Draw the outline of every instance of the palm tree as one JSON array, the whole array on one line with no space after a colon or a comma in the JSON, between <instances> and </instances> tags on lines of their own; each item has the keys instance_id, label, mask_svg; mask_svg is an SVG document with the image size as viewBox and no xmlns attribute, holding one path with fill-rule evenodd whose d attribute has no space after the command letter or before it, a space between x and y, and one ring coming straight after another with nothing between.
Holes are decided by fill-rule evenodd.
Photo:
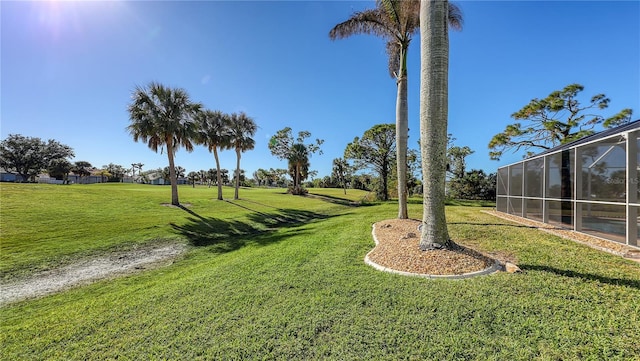
<instances>
[{"instance_id":1,"label":"palm tree","mask_svg":"<svg viewBox=\"0 0 640 361\"><path fill-rule=\"evenodd\" d=\"M142 173L142 167L145 165L142 163L136 163L135 165L138 169L138 171L139 177Z\"/></svg>"},{"instance_id":2,"label":"palm tree","mask_svg":"<svg viewBox=\"0 0 640 361\"><path fill-rule=\"evenodd\" d=\"M176 177L179 178L183 178L185 177L186 169L180 166L176 166L175 169L176 173Z\"/></svg>"},{"instance_id":3,"label":"palm tree","mask_svg":"<svg viewBox=\"0 0 640 361\"><path fill-rule=\"evenodd\" d=\"M181 166L175 166L175 171L176 179L184 178L185 177L186 169ZM163 180L164 179L170 179L170 173L171 175L170 168L168 167L164 167L161 172Z\"/></svg>"},{"instance_id":4,"label":"palm tree","mask_svg":"<svg viewBox=\"0 0 640 361\"><path fill-rule=\"evenodd\" d=\"M127 128L128 132L133 136L134 142L140 140L147 143L150 149L156 152L165 147L169 163L169 169L172 194L171 204L176 206L180 205L178 197L177 182L174 159L177 150L181 145L189 152L193 150L192 138L193 140L195 130L193 118L201 108L201 104L192 102L185 90L178 88L171 88L152 81L147 87L137 87L132 95L132 101L128 107L131 123Z\"/></svg>"},{"instance_id":5,"label":"palm tree","mask_svg":"<svg viewBox=\"0 0 640 361\"><path fill-rule=\"evenodd\" d=\"M217 200L223 200L222 189L222 183L218 150L230 149L230 137L229 130L231 121L230 116L219 111L204 110L198 114L198 124L199 130L197 138L197 143L206 145L211 153L213 153L216 164L217 187L218 191Z\"/></svg>"},{"instance_id":6,"label":"palm tree","mask_svg":"<svg viewBox=\"0 0 640 361\"><path fill-rule=\"evenodd\" d=\"M309 159L309 153L306 147L303 143L297 143L292 145L288 158L288 163L289 171L294 181L292 194L297 195L302 195L303 193L301 184L302 180L306 178L310 166Z\"/></svg>"},{"instance_id":7,"label":"palm tree","mask_svg":"<svg viewBox=\"0 0 640 361\"><path fill-rule=\"evenodd\" d=\"M192 171L187 174L187 178L189 182L191 182L193 188L195 188L195 184L196 180L198 180L200 176L199 173Z\"/></svg>"},{"instance_id":8,"label":"palm tree","mask_svg":"<svg viewBox=\"0 0 640 361\"><path fill-rule=\"evenodd\" d=\"M223 168L220 170L222 183L224 185L229 184L229 178L228 173L230 172L226 169ZM217 176L216 177L217 179Z\"/></svg>"},{"instance_id":9,"label":"palm tree","mask_svg":"<svg viewBox=\"0 0 640 361\"><path fill-rule=\"evenodd\" d=\"M239 199L240 171L240 165L241 153L247 150L254 149L255 143L254 139L252 138L255 134L257 130L257 126L252 118L247 116L243 111L238 114L234 113L230 115L230 119L229 134L230 138L229 143L231 148L235 149L237 157L237 165L235 175L236 175L234 199Z\"/></svg>"},{"instance_id":10,"label":"palm tree","mask_svg":"<svg viewBox=\"0 0 640 361\"><path fill-rule=\"evenodd\" d=\"M220 172L216 169L215 169L212 168L207 171L207 184L210 189L213 180L217 178L217 174Z\"/></svg>"},{"instance_id":11,"label":"palm tree","mask_svg":"<svg viewBox=\"0 0 640 361\"><path fill-rule=\"evenodd\" d=\"M260 168L255 171L254 170L253 176L259 186L263 186L267 185L269 175L267 170Z\"/></svg>"},{"instance_id":12,"label":"palm tree","mask_svg":"<svg viewBox=\"0 0 640 361\"><path fill-rule=\"evenodd\" d=\"M135 171L137 167L138 169L138 173L139 175L138 177L139 179L142 173L142 166L144 166L144 164L140 163L132 163L132 178L134 182L137 181L135 175Z\"/></svg>"},{"instance_id":13,"label":"palm tree","mask_svg":"<svg viewBox=\"0 0 640 361\"><path fill-rule=\"evenodd\" d=\"M446 0L422 0L420 11L421 29L421 72L420 105L420 136L424 193L423 194L423 215L420 245L421 250L444 248L451 248L456 245L449 239L445 214L445 185L447 153L448 91L448 68L449 50L448 31L446 23L450 9Z\"/></svg>"},{"instance_id":14,"label":"palm tree","mask_svg":"<svg viewBox=\"0 0 640 361\"><path fill-rule=\"evenodd\" d=\"M404 219L408 218L407 207L407 174L408 122L407 59L408 47L413 35L417 32L420 27L419 11L421 3L417 0L376 0L376 8L354 13L348 20L337 25L330 31L329 35L332 40L345 38L357 34L372 34L383 38L387 41L386 48L389 59L389 71L391 76L397 80L396 120L397 169L399 208L398 218ZM449 4L449 13L448 22L451 27L457 29L461 28L462 18L459 8L453 4Z\"/></svg>"},{"instance_id":15,"label":"palm tree","mask_svg":"<svg viewBox=\"0 0 640 361\"><path fill-rule=\"evenodd\" d=\"M198 172L198 177L202 185L203 184L206 182L207 182L207 176L208 178L207 171L202 169Z\"/></svg>"}]
</instances>

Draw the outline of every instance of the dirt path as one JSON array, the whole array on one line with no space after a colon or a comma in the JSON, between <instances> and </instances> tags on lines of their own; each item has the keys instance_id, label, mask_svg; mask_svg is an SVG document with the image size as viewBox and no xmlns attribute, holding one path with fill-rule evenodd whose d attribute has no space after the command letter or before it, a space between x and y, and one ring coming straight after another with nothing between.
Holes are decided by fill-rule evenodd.
<instances>
[{"instance_id":1,"label":"dirt path","mask_svg":"<svg viewBox=\"0 0 640 361\"><path fill-rule=\"evenodd\" d=\"M102 257L84 260L65 267L44 272L20 281L0 284L0 306L17 301L38 297L57 292L81 284L88 284L99 280L116 276L129 274L153 267L159 266L174 259L185 251L187 246L183 244L164 245L152 248L147 247L124 252L113 253Z\"/></svg>"}]
</instances>

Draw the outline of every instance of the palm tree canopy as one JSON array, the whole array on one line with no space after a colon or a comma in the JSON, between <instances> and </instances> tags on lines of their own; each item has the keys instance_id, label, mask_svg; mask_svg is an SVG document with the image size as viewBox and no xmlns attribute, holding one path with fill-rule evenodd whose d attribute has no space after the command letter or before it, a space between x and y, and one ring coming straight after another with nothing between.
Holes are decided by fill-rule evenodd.
<instances>
[{"instance_id":1,"label":"palm tree canopy","mask_svg":"<svg viewBox=\"0 0 640 361\"><path fill-rule=\"evenodd\" d=\"M128 107L131 123L127 128L128 132L133 136L134 142L140 140L147 143L150 148L155 151L165 145L170 145L174 147L183 146L189 151L193 150L192 140L194 133L193 118L202 106L198 103L191 102L186 91L180 88L171 88L152 81L147 87L136 87L132 97L132 101Z\"/></svg>"},{"instance_id":2,"label":"palm tree canopy","mask_svg":"<svg viewBox=\"0 0 640 361\"><path fill-rule=\"evenodd\" d=\"M200 112L197 117L198 131L196 138L196 143L206 145L211 152L214 148L221 149L226 149L230 148L230 140L229 129L231 120L229 115L225 114L220 111L214 111L207 109Z\"/></svg>"},{"instance_id":3,"label":"palm tree canopy","mask_svg":"<svg viewBox=\"0 0 640 361\"><path fill-rule=\"evenodd\" d=\"M257 126L252 118L248 116L243 112L238 113L234 113L230 115L229 136L229 143L231 147L242 152L253 149L255 145L255 140L252 138L255 134L257 130Z\"/></svg>"},{"instance_id":4,"label":"palm tree canopy","mask_svg":"<svg viewBox=\"0 0 640 361\"><path fill-rule=\"evenodd\" d=\"M302 163L306 161L308 161L309 155L307 148L304 144L300 143L297 143L292 145L291 150L288 157L288 161L291 163Z\"/></svg>"},{"instance_id":5,"label":"palm tree canopy","mask_svg":"<svg viewBox=\"0 0 640 361\"><path fill-rule=\"evenodd\" d=\"M347 38L353 35L362 34L376 35L386 40L386 51L389 57L389 74L394 78L401 76L398 72L400 65L402 51L408 47L412 36L418 32L420 25L419 16L420 0L376 0L376 8L354 13L348 20L338 24L330 31L329 36L332 40ZM448 23L451 29L460 30L463 23L461 10L457 5L449 3Z\"/></svg>"},{"instance_id":6,"label":"palm tree canopy","mask_svg":"<svg viewBox=\"0 0 640 361\"><path fill-rule=\"evenodd\" d=\"M309 152L306 146L302 143L297 143L292 145L288 158L289 171L295 178L295 172L297 172L300 177L300 180L306 179L308 175L310 163L309 162Z\"/></svg>"}]
</instances>

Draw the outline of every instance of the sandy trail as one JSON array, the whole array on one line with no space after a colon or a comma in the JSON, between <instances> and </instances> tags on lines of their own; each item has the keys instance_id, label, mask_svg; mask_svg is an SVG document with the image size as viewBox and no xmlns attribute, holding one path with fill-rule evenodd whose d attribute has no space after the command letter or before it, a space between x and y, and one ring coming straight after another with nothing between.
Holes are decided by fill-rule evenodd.
<instances>
[{"instance_id":1,"label":"sandy trail","mask_svg":"<svg viewBox=\"0 0 640 361\"><path fill-rule=\"evenodd\" d=\"M163 264L174 259L185 251L187 246L183 244L175 244L165 245L152 248L147 247L123 252L119 252L100 257L80 261L65 267L40 273L23 280L0 284L0 306L27 299L39 297L57 292L77 285L91 283L103 279L132 273Z\"/></svg>"}]
</instances>

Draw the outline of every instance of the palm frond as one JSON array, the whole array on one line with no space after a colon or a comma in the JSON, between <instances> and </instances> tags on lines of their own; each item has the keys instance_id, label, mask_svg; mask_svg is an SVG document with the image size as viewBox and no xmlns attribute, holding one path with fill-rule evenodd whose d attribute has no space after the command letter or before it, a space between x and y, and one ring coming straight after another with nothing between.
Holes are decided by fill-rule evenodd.
<instances>
[{"instance_id":1,"label":"palm frond","mask_svg":"<svg viewBox=\"0 0 640 361\"><path fill-rule=\"evenodd\" d=\"M460 31L463 27L463 16L461 8L457 5L453 3L448 3L448 14L447 16L448 24L451 29Z\"/></svg>"},{"instance_id":2,"label":"palm frond","mask_svg":"<svg viewBox=\"0 0 640 361\"><path fill-rule=\"evenodd\" d=\"M377 0L376 3L377 7L383 9L389 18L390 23L393 24L395 29L399 29L402 22L399 12L399 8L400 2L392 0Z\"/></svg>"},{"instance_id":3,"label":"palm frond","mask_svg":"<svg viewBox=\"0 0 640 361\"><path fill-rule=\"evenodd\" d=\"M392 78L397 78L402 74L399 74L400 70L401 54L401 45L395 40L389 40L386 45L386 52L388 56L389 64L388 62L389 69L389 73Z\"/></svg>"},{"instance_id":4,"label":"palm frond","mask_svg":"<svg viewBox=\"0 0 640 361\"><path fill-rule=\"evenodd\" d=\"M370 9L359 12L355 12L348 20L338 24L329 32L329 36L332 40L341 39L358 34L370 34L383 37L393 37L393 29L389 23L389 19L380 9L376 8L377 9Z\"/></svg>"}]
</instances>

